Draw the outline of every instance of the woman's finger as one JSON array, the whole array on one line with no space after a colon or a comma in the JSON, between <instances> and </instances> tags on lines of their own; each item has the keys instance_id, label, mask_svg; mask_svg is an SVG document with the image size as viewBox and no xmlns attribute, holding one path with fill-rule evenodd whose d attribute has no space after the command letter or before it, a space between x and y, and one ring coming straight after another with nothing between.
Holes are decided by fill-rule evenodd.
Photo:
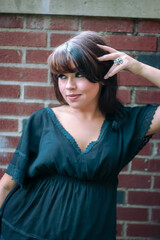
<instances>
[{"instance_id":1,"label":"woman's finger","mask_svg":"<svg viewBox=\"0 0 160 240\"><path fill-rule=\"evenodd\" d=\"M114 60L121 55L117 52L115 53L113 53L107 54L97 58L99 61L103 61Z\"/></svg>"},{"instance_id":2,"label":"woman's finger","mask_svg":"<svg viewBox=\"0 0 160 240\"><path fill-rule=\"evenodd\" d=\"M125 68L124 67L123 65L116 65L114 64L109 70L105 76L104 75L104 79L108 79L108 78L113 76Z\"/></svg>"},{"instance_id":3,"label":"woman's finger","mask_svg":"<svg viewBox=\"0 0 160 240\"><path fill-rule=\"evenodd\" d=\"M117 50L111 47L104 45L97 44L97 46L106 51L112 53L119 52Z\"/></svg>"}]
</instances>

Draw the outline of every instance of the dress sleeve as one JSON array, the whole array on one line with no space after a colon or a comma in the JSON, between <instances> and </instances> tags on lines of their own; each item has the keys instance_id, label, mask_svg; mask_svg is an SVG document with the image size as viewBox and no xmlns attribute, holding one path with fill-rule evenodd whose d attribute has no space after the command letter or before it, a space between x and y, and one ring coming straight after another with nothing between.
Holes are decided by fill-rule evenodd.
<instances>
[{"instance_id":1,"label":"dress sleeve","mask_svg":"<svg viewBox=\"0 0 160 240\"><path fill-rule=\"evenodd\" d=\"M153 118L158 106L156 106L148 104L149 105L138 107L128 108L128 115L125 121L121 130L122 132L122 141L121 146L122 150L121 155L120 166L119 171L133 159L136 154L143 148L150 139L153 136L151 135L146 136L152 122Z\"/></svg>"},{"instance_id":2,"label":"dress sleeve","mask_svg":"<svg viewBox=\"0 0 160 240\"><path fill-rule=\"evenodd\" d=\"M27 121L26 125L19 142L17 146L16 150L10 162L6 171L7 174L11 175L13 180L21 185L23 185L26 179L29 166L30 166L36 157L38 153L39 149L39 144L42 133L42 127L43 123L42 114L43 109L40 109L33 113Z\"/></svg>"}]
</instances>

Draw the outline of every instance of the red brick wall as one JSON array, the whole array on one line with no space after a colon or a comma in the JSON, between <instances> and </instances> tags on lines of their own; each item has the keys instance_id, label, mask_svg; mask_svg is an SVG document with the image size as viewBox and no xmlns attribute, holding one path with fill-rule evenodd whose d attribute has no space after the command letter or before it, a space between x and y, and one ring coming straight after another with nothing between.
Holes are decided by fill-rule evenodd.
<instances>
[{"instance_id":1,"label":"red brick wall","mask_svg":"<svg viewBox=\"0 0 160 240\"><path fill-rule=\"evenodd\" d=\"M51 105L57 104L49 78L46 62L49 55L52 49L72 36L82 30L91 30L99 32L103 32L109 45L123 51L125 51L138 59L149 59L147 63L160 68L160 21L156 20L120 19L116 18L75 17L56 16L6 15L0 15L0 76L0 138L0 174L2 174L7 166L15 149L22 131L24 121L35 110ZM124 169L119 178L118 205L118 239L127 240L143 240L160 239L160 135L157 134L128 166ZM160 103L160 91L149 82L142 78L134 75L128 72L120 72L119 77L120 90L118 94L123 102L132 106L139 104L152 103Z\"/></svg>"}]
</instances>

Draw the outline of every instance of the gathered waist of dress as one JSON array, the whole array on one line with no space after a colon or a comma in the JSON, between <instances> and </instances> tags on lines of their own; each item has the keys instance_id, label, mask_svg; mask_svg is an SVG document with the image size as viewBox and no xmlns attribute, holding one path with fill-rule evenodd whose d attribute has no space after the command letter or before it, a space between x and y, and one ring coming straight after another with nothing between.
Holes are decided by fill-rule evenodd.
<instances>
[{"instance_id":1,"label":"gathered waist of dress","mask_svg":"<svg viewBox=\"0 0 160 240\"><path fill-rule=\"evenodd\" d=\"M86 177L81 178L76 176L72 176L56 173L52 174L54 175L42 176L38 176L34 177L34 179L35 181L40 180L44 181L46 180L51 181L51 182L56 180L64 182L69 182L82 185L99 186L105 187L106 186L112 185L112 186L118 183L117 177L109 177L105 179L106 178L102 179L91 178L93 179L85 178Z\"/></svg>"}]
</instances>

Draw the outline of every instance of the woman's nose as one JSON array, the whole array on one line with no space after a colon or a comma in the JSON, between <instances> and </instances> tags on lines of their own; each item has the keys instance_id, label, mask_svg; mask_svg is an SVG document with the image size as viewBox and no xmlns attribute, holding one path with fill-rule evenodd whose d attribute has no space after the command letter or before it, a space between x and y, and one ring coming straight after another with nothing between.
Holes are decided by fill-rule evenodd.
<instances>
[{"instance_id":1,"label":"woman's nose","mask_svg":"<svg viewBox=\"0 0 160 240\"><path fill-rule=\"evenodd\" d=\"M67 90L68 89L72 89L76 87L75 84L75 82L73 78L72 77L68 77L66 85Z\"/></svg>"}]
</instances>

